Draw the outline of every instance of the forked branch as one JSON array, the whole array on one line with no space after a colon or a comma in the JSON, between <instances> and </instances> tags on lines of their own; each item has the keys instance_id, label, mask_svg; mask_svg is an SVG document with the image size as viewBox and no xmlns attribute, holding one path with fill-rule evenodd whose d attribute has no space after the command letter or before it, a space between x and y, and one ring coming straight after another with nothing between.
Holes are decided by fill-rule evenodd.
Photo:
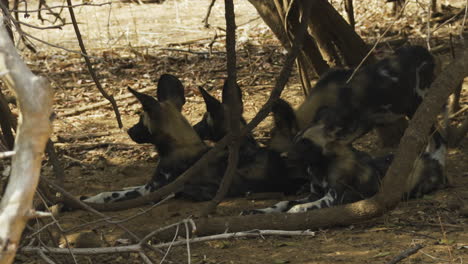
<instances>
[{"instance_id":1,"label":"forked branch","mask_svg":"<svg viewBox=\"0 0 468 264\"><path fill-rule=\"evenodd\" d=\"M33 74L21 59L9 37L4 25L0 21L0 66L1 78L7 86L15 91L20 113L14 149L15 153L12 163L12 170L5 194L0 204L0 263L12 263L18 247L22 232L28 220L36 215L32 208L32 200L38 183L43 153L51 132L51 122L49 118L52 111L52 92L46 80Z\"/></svg>"}]
</instances>

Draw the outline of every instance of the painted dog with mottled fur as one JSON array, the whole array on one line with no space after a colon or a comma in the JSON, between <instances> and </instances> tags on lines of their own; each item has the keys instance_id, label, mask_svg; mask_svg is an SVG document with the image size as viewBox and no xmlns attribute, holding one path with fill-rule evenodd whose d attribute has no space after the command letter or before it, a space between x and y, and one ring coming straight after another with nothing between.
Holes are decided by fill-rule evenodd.
<instances>
[{"instance_id":1,"label":"painted dog with mottled fur","mask_svg":"<svg viewBox=\"0 0 468 264\"><path fill-rule=\"evenodd\" d=\"M106 192L84 199L85 202L96 203L106 203L127 200L148 194L171 182L189 168L210 149L181 113L182 106L185 102L184 89L182 83L174 76L166 74L161 76L158 83L157 98L128 89L139 101L143 108L143 112L138 123L128 130L129 135L136 143L152 143L159 154L159 162L151 180L145 185L127 188L120 191ZM275 162L275 156L269 157L270 153L265 152L261 149L249 146L254 151L245 157L246 153L241 153L239 165L228 193L229 196L239 196L249 192L271 192L287 190L292 181L285 179L286 172L277 167L280 162ZM203 168L196 172L192 178L178 191L178 195L194 201L209 200L215 195L227 164L227 150L225 150Z\"/></svg>"},{"instance_id":2,"label":"painted dog with mottled fur","mask_svg":"<svg viewBox=\"0 0 468 264\"><path fill-rule=\"evenodd\" d=\"M323 133L331 140L339 140L349 144L375 127L389 124L404 116L411 118L434 79L434 72L435 64L433 56L424 48L419 46L409 46L400 48L392 55L376 63L364 66L353 74L354 69L331 69L320 78L308 96L295 112L297 119L296 129L300 131L314 125L321 125L325 131ZM287 143L289 138L281 132L272 136L272 141L282 142L284 148L278 151L286 153L292 142Z\"/></svg>"},{"instance_id":3,"label":"painted dog with mottled fur","mask_svg":"<svg viewBox=\"0 0 468 264\"><path fill-rule=\"evenodd\" d=\"M328 141L323 134L324 129L317 126L312 126L290 140L294 142L287 154L288 163L290 167L304 172L296 175L306 175L309 185L309 194L307 198L290 201L282 201L269 208L248 210L241 214L257 214L281 212L294 213L302 212L349 203L371 197L379 190L381 179L385 174L393 158L393 155L378 158L374 158L364 152L356 150L349 144L345 144L339 141ZM434 132L425 150L415 162L412 173L408 177L405 192L409 198L420 197L443 186L447 181L444 172L446 148L446 142L438 132ZM287 102L281 101L275 108L282 108L274 111L275 119L289 121L280 123L286 126L277 129L295 131L297 126L294 112Z\"/></svg>"}]
</instances>

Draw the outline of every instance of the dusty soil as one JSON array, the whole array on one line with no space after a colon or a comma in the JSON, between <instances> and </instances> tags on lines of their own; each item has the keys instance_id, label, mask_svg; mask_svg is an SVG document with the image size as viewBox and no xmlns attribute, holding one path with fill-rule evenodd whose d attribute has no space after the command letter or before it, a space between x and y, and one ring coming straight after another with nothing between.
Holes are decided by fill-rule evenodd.
<instances>
[{"instance_id":1,"label":"dusty soil","mask_svg":"<svg viewBox=\"0 0 468 264\"><path fill-rule=\"evenodd\" d=\"M357 225L317 230L315 237L285 237L242 238L207 242L190 245L191 263L383 263L416 244L425 245L422 250L399 263L465 263L468 258L468 204L468 142L466 138L459 147L449 151L447 159L447 173L453 180L452 186L420 199L401 203L398 208L379 218ZM209 1L192 1L184 0L157 4L114 3L110 5L76 8L78 19L88 48L104 88L115 96L125 94L127 86L137 89L150 88L150 93L155 93L155 80L163 73L176 74L185 85L187 100L183 113L191 123L198 122L206 108L196 89L200 84L218 97L225 73L223 5L218 0L210 18L211 27L205 30L202 23ZM91 79L79 55L37 43L38 53L22 52L33 71L49 78L55 93L55 111L58 116L54 123L53 139L65 170L65 188L75 195L91 195L103 191L144 184L150 177L157 161L157 154L150 145L138 145L131 141L124 131L138 121L139 105L131 98L117 101L125 128L119 129L111 108L104 106L67 116L69 110L104 101ZM236 1L238 32L238 79L243 91L245 116L249 120L258 111L266 99L282 64L284 51L247 1ZM57 219L75 247L113 246L130 236L114 225L95 223L76 229L80 225L99 219L95 214L83 211L61 213ZM171 200L151 210L149 206L106 214L123 219L148 209L146 213L124 223L125 228L141 237L156 229L196 214L203 203L175 200ZM366 5L356 4L357 31L370 43L394 20L391 16L380 16L388 7L376 0ZM391 31L398 34L409 31L411 43L424 43L424 8L412 2L408 8L409 15L396 22ZM68 49L78 50L73 30L69 25L60 30L27 30L35 36ZM218 207L217 216L237 215L242 209L272 205L276 200L252 200L240 198L227 200ZM137 254L111 254L77 258L78 263L143 263ZM283 97L296 105L303 99L297 76L293 75ZM437 45L448 45L447 31L459 32L459 22L443 27L433 35ZM374 153L389 152L379 148L373 133L358 141L359 148ZM187 248L174 246L166 258L174 263L185 263L187 259ZM272 121L268 119L255 129L254 134L259 141L264 142L268 139ZM16 263L46 263L37 256L19 253ZM43 176L54 178L50 162L44 162ZM462 108L468 106L468 91L466 82L462 100ZM42 232L38 238L46 244L53 245L46 233ZM156 262L161 261L162 255L150 252L149 256ZM61 263L73 263L72 257L54 259ZM453 120L455 124L467 116L466 111ZM447 54L441 52L442 63L449 63ZM27 22L36 23L36 13L32 13ZM33 228L38 230L43 223L35 223ZM58 228L51 228L53 234L58 236ZM342 9L342 5L334 1L336 6ZM211 45L214 52L208 52Z\"/></svg>"}]
</instances>

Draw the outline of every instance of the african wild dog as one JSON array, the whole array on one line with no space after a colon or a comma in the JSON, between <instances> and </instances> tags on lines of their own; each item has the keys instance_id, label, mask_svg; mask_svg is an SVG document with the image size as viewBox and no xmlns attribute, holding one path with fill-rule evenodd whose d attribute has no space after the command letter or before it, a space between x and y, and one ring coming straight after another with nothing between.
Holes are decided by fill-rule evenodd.
<instances>
[{"instance_id":1,"label":"african wild dog","mask_svg":"<svg viewBox=\"0 0 468 264\"><path fill-rule=\"evenodd\" d=\"M328 136L332 136L346 142L352 142L357 138L368 132L373 127L390 123L404 116L411 117L417 108L434 78L434 58L425 48L418 46L408 46L396 50L395 54L374 64L365 66L357 71L351 79L353 70L339 69L333 69L322 76L306 99L296 111L298 129L301 130L317 123L322 123Z\"/></svg>"},{"instance_id":2,"label":"african wild dog","mask_svg":"<svg viewBox=\"0 0 468 264\"><path fill-rule=\"evenodd\" d=\"M369 155L355 149L349 144L338 141L329 141L324 139L323 130L317 126L312 126L294 139L294 144L289 150L287 158L289 166L304 173L297 175L306 175L310 184L310 191L309 196L303 199L291 201L282 201L271 207L267 208L244 211L243 214L249 214L282 212L295 213L342 204L350 203L370 197L378 191L380 182L393 158L391 155L374 159ZM439 133L435 132L431 138L424 152L415 162L414 168L407 181L406 192L408 197L419 197L440 187L447 182L444 174L446 143ZM276 107L285 108L273 114L285 115L274 118L290 121L286 125L294 124L296 118L292 109L287 103L281 103ZM282 130L288 130L284 126Z\"/></svg>"},{"instance_id":3,"label":"african wild dog","mask_svg":"<svg viewBox=\"0 0 468 264\"><path fill-rule=\"evenodd\" d=\"M222 139L229 131L229 123L227 99L226 97L227 81L224 82L222 93L222 102L221 102L211 95L203 88L199 86L199 91L202 96L206 106L206 111L203 116L201 121L193 126L198 135L204 140L216 142ZM253 155L259 147L257 142L250 132L243 140L241 147L241 152L246 156ZM236 83L235 89L235 93L237 96L235 101L241 109L241 115L243 110L242 93L240 88ZM242 129L246 124L245 119L241 116L240 119Z\"/></svg>"},{"instance_id":4,"label":"african wild dog","mask_svg":"<svg viewBox=\"0 0 468 264\"><path fill-rule=\"evenodd\" d=\"M290 177L291 173L287 171L285 160L279 155L282 154L273 149L261 147L250 132L246 137L241 140L240 153L238 168L239 177L254 178L258 180L258 185L251 191L262 192L282 192L286 194L294 194L305 182L297 178ZM216 142L223 138L229 131L228 116L228 107L226 103L226 90L227 86L225 81L222 93L222 103L200 86L199 89L205 102L207 111L203 116L202 120L193 127L203 139ZM236 85L237 102L243 110L242 94L239 86ZM246 125L245 119L241 116L241 127Z\"/></svg>"},{"instance_id":5,"label":"african wild dog","mask_svg":"<svg viewBox=\"0 0 468 264\"><path fill-rule=\"evenodd\" d=\"M177 78L168 74L162 75L158 83L157 99L145 94L140 93L129 88L129 90L142 104L143 112L138 123L128 130L130 137L138 143L152 143L159 154L159 162L151 180L147 184L118 191L101 193L92 197L84 199L85 202L98 203L114 202L131 199L148 194L171 182L194 164L205 153L210 149L204 142L180 112L185 100L183 86ZM231 185L228 196L238 196L250 192L281 191L290 181L277 181L282 174L278 171L272 170L268 163L263 163L256 158L250 161L243 158L241 152L241 163ZM193 177L178 191L178 195L195 201L209 200L215 195L227 164L227 151L223 151L205 167L194 173ZM263 154L259 151L258 157L262 156L268 161L268 155Z\"/></svg>"},{"instance_id":6,"label":"african wild dog","mask_svg":"<svg viewBox=\"0 0 468 264\"><path fill-rule=\"evenodd\" d=\"M85 202L104 203L126 200L145 195L167 184L172 181L187 169L209 149L199 137L181 113L181 108L185 102L184 89L183 85L175 76L164 74L159 79L156 99L151 96L140 93L128 88L131 93L138 99L143 108L143 112L138 123L128 130L129 135L136 143L152 143L159 154L159 162L151 180L146 185L133 187L120 191L102 193L84 200ZM211 163L203 170L195 174L193 178L180 191L194 200L207 200L215 193L219 180L223 173L224 163L219 161L225 155L221 153L216 162Z\"/></svg>"}]
</instances>

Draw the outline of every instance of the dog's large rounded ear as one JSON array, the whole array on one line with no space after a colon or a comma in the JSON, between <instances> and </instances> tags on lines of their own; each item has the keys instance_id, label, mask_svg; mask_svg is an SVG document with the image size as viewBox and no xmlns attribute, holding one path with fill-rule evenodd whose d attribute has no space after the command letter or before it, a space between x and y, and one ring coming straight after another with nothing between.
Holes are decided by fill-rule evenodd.
<instances>
[{"instance_id":1,"label":"dog's large rounded ear","mask_svg":"<svg viewBox=\"0 0 468 264\"><path fill-rule=\"evenodd\" d=\"M289 103L282 99L278 99L272 107L272 111L275 125L275 128L283 131L287 131L289 135L293 137L298 131L298 125L295 113L293 108L289 104Z\"/></svg>"},{"instance_id":2,"label":"dog's large rounded ear","mask_svg":"<svg viewBox=\"0 0 468 264\"><path fill-rule=\"evenodd\" d=\"M232 90L232 95L228 90L228 88L227 79L226 79L223 86L222 95L222 102L223 104L227 104L228 100L230 97L234 99L235 100L235 104L240 105L241 113L243 113L243 108L242 93L239 85L236 83L233 92Z\"/></svg>"},{"instance_id":3,"label":"dog's large rounded ear","mask_svg":"<svg viewBox=\"0 0 468 264\"><path fill-rule=\"evenodd\" d=\"M184 87L180 80L176 77L172 75L168 74L162 74L158 82L157 93L157 97L160 102L166 101L170 101L181 111L183 105L185 104L186 100L185 101Z\"/></svg>"},{"instance_id":4,"label":"dog's large rounded ear","mask_svg":"<svg viewBox=\"0 0 468 264\"><path fill-rule=\"evenodd\" d=\"M159 108L159 103L151 96L141 93L138 92L129 87L126 88L139 100L143 107L143 110L146 112L152 112L153 109L158 108Z\"/></svg>"},{"instance_id":5,"label":"dog's large rounded ear","mask_svg":"<svg viewBox=\"0 0 468 264\"><path fill-rule=\"evenodd\" d=\"M204 88L200 86L199 89L200 92L205 102L207 111L210 115L214 117L219 115L222 114L223 108L222 103L219 101L214 97L207 92Z\"/></svg>"}]
</instances>

